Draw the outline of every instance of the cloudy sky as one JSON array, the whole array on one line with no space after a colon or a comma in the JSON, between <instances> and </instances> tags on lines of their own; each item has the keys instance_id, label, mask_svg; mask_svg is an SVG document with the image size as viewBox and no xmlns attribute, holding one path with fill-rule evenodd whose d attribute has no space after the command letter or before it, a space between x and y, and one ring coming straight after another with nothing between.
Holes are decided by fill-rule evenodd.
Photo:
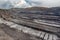
<instances>
[{"instance_id":1,"label":"cloudy sky","mask_svg":"<svg viewBox=\"0 0 60 40\"><path fill-rule=\"evenodd\" d=\"M34 6L47 7L60 7L60 0L0 0L0 8L10 8L15 7L19 8L30 7Z\"/></svg>"}]
</instances>

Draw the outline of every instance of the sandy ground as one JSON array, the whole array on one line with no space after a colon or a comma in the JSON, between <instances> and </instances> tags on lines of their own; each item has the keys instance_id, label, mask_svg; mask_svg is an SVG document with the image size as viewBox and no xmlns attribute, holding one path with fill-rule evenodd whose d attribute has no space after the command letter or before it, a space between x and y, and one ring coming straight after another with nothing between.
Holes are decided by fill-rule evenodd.
<instances>
[{"instance_id":1,"label":"sandy ground","mask_svg":"<svg viewBox=\"0 0 60 40\"><path fill-rule=\"evenodd\" d=\"M17 29L12 29L5 25L0 24L0 40L42 40L38 37L36 37L32 35L26 34L21 31L15 30Z\"/></svg>"},{"instance_id":2,"label":"sandy ground","mask_svg":"<svg viewBox=\"0 0 60 40\"><path fill-rule=\"evenodd\" d=\"M0 40L15 40L7 34L0 28Z\"/></svg>"}]
</instances>

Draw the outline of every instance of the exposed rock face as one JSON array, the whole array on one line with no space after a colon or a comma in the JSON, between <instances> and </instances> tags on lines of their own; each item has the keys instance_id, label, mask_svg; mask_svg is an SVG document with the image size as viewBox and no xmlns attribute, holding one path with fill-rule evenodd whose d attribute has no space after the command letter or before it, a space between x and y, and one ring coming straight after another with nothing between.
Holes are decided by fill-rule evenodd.
<instances>
[{"instance_id":1,"label":"exposed rock face","mask_svg":"<svg viewBox=\"0 0 60 40\"><path fill-rule=\"evenodd\" d=\"M22 16L26 17L26 16L33 19L35 18L38 19L50 20L54 21L58 21L59 23L60 19L60 10L59 12L60 8L58 10L58 6L57 8L50 8L38 7L31 7L33 8L28 8L22 9L24 8L18 9L19 8L7 10L0 10L1 13L0 14L3 16L1 17L7 18L11 18L22 17Z\"/></svg>"},{"instance_id":2,"label":"exposed rock face","mask_svg":"<svg viewBox=\"0 0 60 40\"><path fill-rule=\"evenodd\" d=\"M60 19L59 19L60 15L56 15L55 11L59 9L52 10L51 8L50 9L49 8L40 8L39 10L37 8L35 9L35 8L32 8L32 10L28 8L25 9L9 9L9 10L0 10L0 17L3 18L4 20L2 20L2 23L3 23L10 26L10 27L13 27L17 29L20 30L20 29L26 33L29 33L30 34L31 31L31 34L33 34L33 35L37 35L35 32L33 32L33 29L35 31L35 30L38 30L38 31L43 31L43 32L40 32L45 35L45 34L52 35L53 34L53 35L56 35L60 37L60 34L59 33L60 33L60 23L59 22L60 22ZM43 24L42 23L36 23L36 22L34 22L34 19L35 21L37 20L38 22L39 20L44 20L47 21L47 22L49 25L45 25L46 23L42 21L43 22ZM44 39L44 36L41 36L42 39ZM50 25L50 24L54 24L54 25ZM37 9L38 11L36 11ZM8 21L6 21L7 19ZM12 23L10 21L12 21ZM12 23L14 23L13 25ZM9 30L10 28L8 28ZM27 30L26 28L28 28ZM26 29L25 31L24 29ZM22 26L19 26L22 25ZM6 32L9 33L9 32ZM51 33L51 34L48 33ZM51 23L49 24L49 23ZM11 25L12 24L12 26ZM55 26L55 25L57 25ZM30 29L30 28L32 28ZM31 30L32 29L32 31ZM52 11L51 10L52 10ZM58 14L59 14L59 13ZM0 20L1 21L1 20ZM41 21L40 21L41 22ZM1 22L0 22L1 23ZM11 24L10 24L11 23ZM21 28L20 27L21 27ZM25 28L24 27L25 27ZM19 29L20 28L20 29ZM24 28L24 29L23 28ZM33 33L32 32L33 32ZM25 35L25 34L24 34ZM14 35L13 35L14 36ZM16 35L15 35L16 36ZM38 35L39 36L39 35ZM27 36L28 37L28 36ZM55 37L54 37L55 38ZM39 39L38 40L39 40Z\"/></svg>"},{"instance_id":3,"label":"exposed rock face","mask_svg":"<svg viewBox=\"0 0 60 40\"><path fill-rule=\"evenodd\" d=\"M24 8L19 9L15 9L5 10L0 10L0 14L2 14L0 16L5 19L8 20L12 21L10 20L13 19L20 19L18 20L22 19L26 20L25 19L28 21L29 19L30 22L34 20L35 19L40 19L38 20L42 19L41 20L53 21L57 23L57 25L60 21L60 16L59 11L60 9L56 8L49 8L39 7L41 8L37 7L31 7L33 8L29 8L23 9ZM54 12L57 11L58 10L58 12Z\"/></svg>"},{"instance_id":4,"label":"exposed rock face","mask_svg":"<svg viewBox=\"0 0 60 40\"><path fill-rule=\"evenodd\" d=\"M1 17L8 20L9 18L10 20L11 16L8 10L0 10L0 17Z\"/></svg>"}]
</instances>

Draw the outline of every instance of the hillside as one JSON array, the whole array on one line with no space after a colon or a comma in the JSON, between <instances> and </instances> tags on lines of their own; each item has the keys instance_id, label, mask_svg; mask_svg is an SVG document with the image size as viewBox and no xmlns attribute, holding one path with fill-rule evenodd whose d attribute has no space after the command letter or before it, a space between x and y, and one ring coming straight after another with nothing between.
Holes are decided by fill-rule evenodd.
<instances>
[{"instance_id":1,"label":"hillside","mask_svg":"<svg viewBox=\"0 0 60 40\"><path fill-rule=\"evenodd\" d=\"M35 19L33 18L37 19L50 20L55 21L59 21L60 23L60 8L59 7L51 8L38 7L33 7L31 8L20 8L22 9L15 8L7 10L0 10L0 14L3 15L1 16L5 18L6 16L6 18L15 17L13 18L18 17L18 18L21 17L25 17L23 16L30 18Z\"/></svg>"}]
</instances>

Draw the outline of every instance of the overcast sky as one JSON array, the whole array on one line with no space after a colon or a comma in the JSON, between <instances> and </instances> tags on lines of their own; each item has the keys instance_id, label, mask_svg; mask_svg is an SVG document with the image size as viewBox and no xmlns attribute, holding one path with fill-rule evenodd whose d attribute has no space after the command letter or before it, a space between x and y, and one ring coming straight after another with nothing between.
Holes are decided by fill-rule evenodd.
<instances>
[{"instance_id":1,"label":"overcast sky","mask_svg":"<svg viewBox=\"0 0 60 40\"><path fill-rule=\"evenodd\" d=\"M0 8L8 8L16 6L14 7L21 7L19 8L24 7L26 6L26 7L30 6L34 6L47 7L60 7L60 0L0 0ZM17 3L19 4L16 4Z\"/></svg>"}]
</instances>

